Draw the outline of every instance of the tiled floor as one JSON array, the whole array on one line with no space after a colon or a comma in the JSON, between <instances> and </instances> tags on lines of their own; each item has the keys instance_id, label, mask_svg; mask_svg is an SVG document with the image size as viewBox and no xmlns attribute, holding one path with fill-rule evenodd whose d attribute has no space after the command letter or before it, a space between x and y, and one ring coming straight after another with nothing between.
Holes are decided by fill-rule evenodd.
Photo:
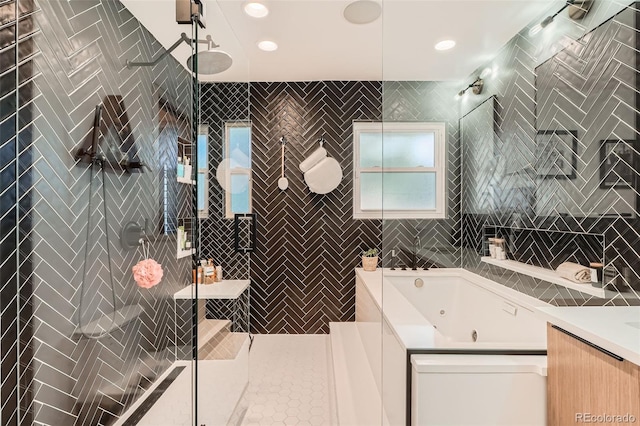
<instances>
[{"instance_id":1,"label":"tiled floor","mask_svg":"<svg viewBox=\"0 0 640 426\"><path fill-rule=\"evenodd\" d=\"M237 414L244 415L241 426L285 425L327 426L337 424L333 389L330 381L329 348L329 335L256 335L249 356L249 384L243 397L238 406ZM230 397L229 389L237 385L237 377L243 375L237 369L246 370L247 358L235 363L227 361L202 361L199 370L199 423L203 422L210 426L226 426L226 421L222 422L215 419L233 410L235 401L224 401ZM186 363L187 367L171 385L137 425L170 426L185 426L193 424L191 412L192 384L191 365Z\"/></svg>"},{"instance_id":2,"label":"tiled floor","mask_svg":"<svg viewBox=\"0 0 640 426\"><path fill-rule=\"evenodd\" d=\"M328 349L329 339L328 335L256 335L250 356L250 383L242 403L248 407L243 426L284 425L337 425L333 392L330 386L329 376Z\"/></svg>"}]
</instances>

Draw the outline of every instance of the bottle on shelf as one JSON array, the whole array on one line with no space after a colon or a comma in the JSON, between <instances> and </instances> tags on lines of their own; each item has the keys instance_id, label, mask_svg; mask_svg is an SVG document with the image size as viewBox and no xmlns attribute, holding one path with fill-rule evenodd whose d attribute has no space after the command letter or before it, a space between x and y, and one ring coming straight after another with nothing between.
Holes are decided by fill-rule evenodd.
<instances>
[{"instance_id":1,"label":"bottle on shelf","mask_svg":"<svg viewBox=\"0 0 640 426\"><path fill-rule=\"evenodd\" d=\"M184 167L183 174L184 178L188 179L192 179L192 167L190 163L190 159L188 157L184 157L184 162L183 169Z\"/></svg>"},{"instance_id":2,"label":"bottle on shelf","mask_svg":"<svg viewBox=\"0 0 640 426\"><path fill-rule=\"evenodd\" d=\"M207 262L203 264L204 272L204 283L207 284L211 284L215 282L215 268L213 265L213 261L214 260L210 259L208 261L204 260L201 262Z\"/></svg>"},{"instance_id":3,"label":"bottle on shelf","mask_svg":"<svg viewBox=\"0 0 640 426\"><path fill-rule=\"evenodd\" d=\"M180 250L184 249L185 232L184 227L184 226L179 226L177 229L177 244L178 250Z\"/></svg>"},{"instance_id":4,"label":"bottle on shelf","mask_svg":"<svg viewBox=\"0 0 640 426\"><path fill-rule=\"evenodd\" d=\"M185 167L182 161L182 157L178 157L177 164L177 176L178 178L182 178L185 177Z\"/></svg>"},{"instance_id":5,"label":"bottle on shelf","mask_svg":"<svg viewBox=\"0 0 640 426\"><path fill-rule=\"evenodd\" d=\"M197 284L203 284L203 268L202 266L198 266L197 271Z\"/></svg>"}]
</instances>

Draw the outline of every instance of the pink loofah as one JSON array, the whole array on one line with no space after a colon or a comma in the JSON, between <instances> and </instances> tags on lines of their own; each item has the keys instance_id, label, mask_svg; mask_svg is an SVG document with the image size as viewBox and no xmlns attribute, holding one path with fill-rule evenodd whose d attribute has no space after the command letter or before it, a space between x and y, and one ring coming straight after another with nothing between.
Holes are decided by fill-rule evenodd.
<instances>
[{"instance_id":1,"label":"pink loofah","mask_svg":"<svg viewBox=\"0 0 640 426\"><path fill-rule=\"evenodd\" d=\"M161 265L152 259L146 259L141 261L132 268L134 279L139 286L143 288L150 288L158 284L161 280L163 276L163 271Z\"/></svg>"}]
</instances>

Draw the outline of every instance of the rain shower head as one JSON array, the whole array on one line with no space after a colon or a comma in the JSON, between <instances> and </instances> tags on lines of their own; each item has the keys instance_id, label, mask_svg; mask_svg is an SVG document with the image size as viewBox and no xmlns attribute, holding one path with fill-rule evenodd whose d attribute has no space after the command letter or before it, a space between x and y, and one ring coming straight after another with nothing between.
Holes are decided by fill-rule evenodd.
<instances>
[{"instance_id":1,"label":"rain shower head","mask_svg":"<svg viewBox=\"0 0 640 426\"><path fill-rule=\"evenodd\" d=\"M154 60L150 62L137 62L126 60L126 66L130 69L134 67L147 67L154 66L160 62L164 57L168 55L180 45L184 42L190 45L197 43L207 44L208 50L200 52L192 56L187 59L187 65L190 70L199 74L203 74L210 75L220 73L230 68L233 62L232 57L227 53L216 48L221 47L215 43L209 34L205 40L193 40L187 37L186 33L182 33L180 39L176 41L173 45ZM197 70L193 68L197 64ZM197 57L197 62L193 59Z\"/></svg>"},{"instance_id":2,"label":"rain shower head","mask_svg":"<svg viewBox=\"0 0 640 426\"><path fill-rule=\"evenodd\" d=\"M210 49L205 51L199 52L187 59L187 66L191 71L196 72L194 68L196 64L195 58L197 57L197 70L198 74L212 75L220 73L230 68L233 62L232 57L227 53L223 51L215 49Z\"/></svg>"}]
</instances>

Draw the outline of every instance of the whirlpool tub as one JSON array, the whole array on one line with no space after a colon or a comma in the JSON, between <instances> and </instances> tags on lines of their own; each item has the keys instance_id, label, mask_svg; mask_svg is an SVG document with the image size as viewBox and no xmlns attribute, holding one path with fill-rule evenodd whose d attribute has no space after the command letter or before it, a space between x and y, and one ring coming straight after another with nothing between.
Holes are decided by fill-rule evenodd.
<instances>
[{"instance_id":1,"label":"whirlpool tub","mask_svg":"<svg viewBox=\"0 0 640 426\"><path fill-rule=\"evenodd\" d=\"M387 269L370 272L356 269L356 326L383 405L381 423L396 425L545 425L546 415L546 322L534 314L535 308L548 304L463 269L446 269L422 271L392 271Z\"/></svg>"}]
</instances>

